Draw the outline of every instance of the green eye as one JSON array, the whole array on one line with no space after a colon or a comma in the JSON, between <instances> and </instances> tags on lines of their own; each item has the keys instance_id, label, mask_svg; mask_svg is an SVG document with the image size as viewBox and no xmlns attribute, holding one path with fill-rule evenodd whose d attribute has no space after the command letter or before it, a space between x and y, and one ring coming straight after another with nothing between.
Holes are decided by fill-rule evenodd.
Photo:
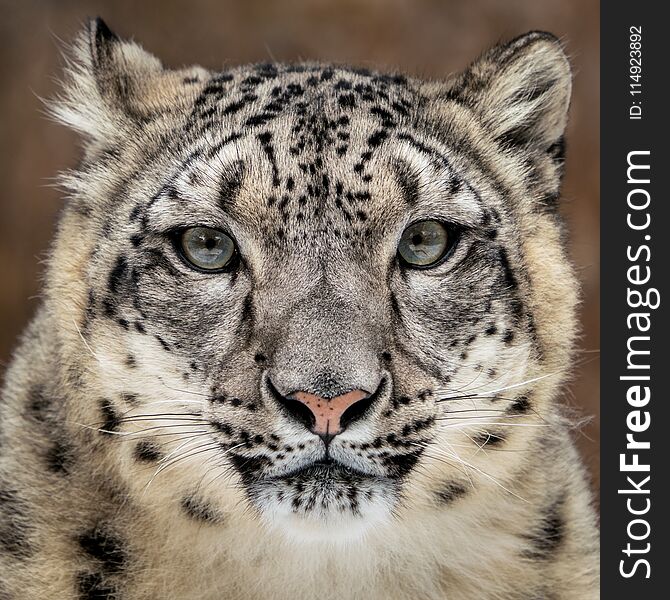
<instances>
[{"instance_id":1,"label":"green eye","mask_svg":"<svg viewBox=\"0 0 670 600\"><path fill-rule=\"evenodd\" d=\"M190 263L201 270L214 271L222 270L231 265L236 254L236 248L232 238L222 231L205 227L193 227L183 231L179 238L180 247L184 256Z\"/></svg>"},{"instance_id":2,"label":"green eye","mask_svg":"<svg viewBox=\"0 0 670 600\"><path fill-rule=\"evenodd\" d=\"M446 225L440 222L431 220L426 220L412 224L403 232L398 249L398 253L401 259L406 265L419 268L426 268L434 265L442 259L453 245L450 233Z\"/></svg>"}]
</instances>

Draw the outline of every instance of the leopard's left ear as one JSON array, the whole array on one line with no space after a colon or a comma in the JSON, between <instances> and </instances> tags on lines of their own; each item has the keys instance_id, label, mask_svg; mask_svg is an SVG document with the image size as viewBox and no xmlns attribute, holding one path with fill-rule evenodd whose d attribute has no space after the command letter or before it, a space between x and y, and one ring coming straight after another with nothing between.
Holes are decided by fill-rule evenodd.
<instances>
[{"instance_id":1,"label":"leopard's left ear","mask_svg":"<svg viewBox=\"0 0 670 600\"><path fill-rule=\"evenodd\" d=\"M111 31L101 18L96 18L89 21L72 46L66 67L62 93L50 105L50 110L56 119L81 133L87 142L113 140L132 128L132 120L140 120L146 112L146 99L147 91L164 71L160 61L133 42L123 40Z\"/></svg>"},{"instance_id":2,"label":"leopard's left ear","mask_svg":"<svg viewBox=\"0 0 670 600\"><path fill-rule=\"evenodd\" d=\"M134 100L140 100L149 83L163 72L161 61L134 42L120 39L100 17L89 21L87 31L83 33L87 39L91 73L100 96L110 107L121 110L132 115Z\"/></svg>"},{"instance_id":3,"label":"leopard's left ear","mask_svg":"<svg viewBox=\"0 0 670 600\"><path fill-rule=\"evenodd\" d=\"M509 145L532 147L544 151L561 142L566 125L571 93L571 72L570 65L558 39L553 34L542 32L530 32L506 44L497 46L487 52L464 72L455 78L443 93L443 97L463 103L479 113L487 128L495 138Z\"/></svg>"}]
</instances>

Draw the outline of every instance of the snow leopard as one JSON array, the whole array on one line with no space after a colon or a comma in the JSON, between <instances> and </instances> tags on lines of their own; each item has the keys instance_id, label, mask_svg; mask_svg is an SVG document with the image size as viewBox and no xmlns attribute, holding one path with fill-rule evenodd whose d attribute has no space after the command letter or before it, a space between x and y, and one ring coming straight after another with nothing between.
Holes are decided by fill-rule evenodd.
<instances>
[{"instance_id":1,"label":"snow leopard","mask_svg":"<svg viewBox=\"0 0 670 600\"><path fill-rule=\"evenodd\" d=\"M81 161L60 177L66 198L47 263L40 306L20 340L4 379L0 409L0 599L5 600L284 600L581 600L598 598L598 535L588 478L572 440L573 425L560 399L574 360L579 293L559 209L572 69L558 38L533 31L488 50L462 72L434 80L335 64L309 62L256 64L213 71L198 66L174 69L93 18L70 47L60 93L50 104L50 115L81 134Z\"/></svg>"}]
</instances>

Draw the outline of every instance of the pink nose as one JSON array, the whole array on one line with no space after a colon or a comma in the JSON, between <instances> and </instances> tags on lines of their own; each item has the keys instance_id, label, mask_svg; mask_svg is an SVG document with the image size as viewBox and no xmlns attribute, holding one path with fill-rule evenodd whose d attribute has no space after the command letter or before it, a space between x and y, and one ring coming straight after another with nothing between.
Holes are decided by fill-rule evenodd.
<instances>
[{"instance_id":1,"label":"pink nose","mask_svg":"<svg viewBox=\"0 0 670 600\"><path fill-rule=\"evenodd\" d=\"M354 390L344 394L328 399L306 392L296 392L292 394L292 398L304 404L310 411L314 418L313 432L319 435L336 435L344 429L341 420L344 413L355 404L369 397L368 393L362 390Z\"/></svg>"}]
</instances>

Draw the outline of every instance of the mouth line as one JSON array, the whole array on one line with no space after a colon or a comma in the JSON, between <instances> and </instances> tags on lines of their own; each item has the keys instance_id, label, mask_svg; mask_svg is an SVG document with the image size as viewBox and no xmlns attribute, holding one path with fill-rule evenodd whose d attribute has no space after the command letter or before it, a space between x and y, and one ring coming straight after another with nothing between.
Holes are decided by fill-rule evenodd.
<instances>
[{"instance_id":1,"label":"mouth line","mask_svg":"<svg viewBox=\"0 0 670 600\"><path fill-rule=\"evenodd\" d=\"M265 482L284 481L293 478L307 477L311 476L315 479L324 478L329 475L344 475L369 480L384 479L378 475L362 471L341 462L328 458L323 458L301 466L282 474L269 476L264 478Z\"/></svg>"}]
</instances>

